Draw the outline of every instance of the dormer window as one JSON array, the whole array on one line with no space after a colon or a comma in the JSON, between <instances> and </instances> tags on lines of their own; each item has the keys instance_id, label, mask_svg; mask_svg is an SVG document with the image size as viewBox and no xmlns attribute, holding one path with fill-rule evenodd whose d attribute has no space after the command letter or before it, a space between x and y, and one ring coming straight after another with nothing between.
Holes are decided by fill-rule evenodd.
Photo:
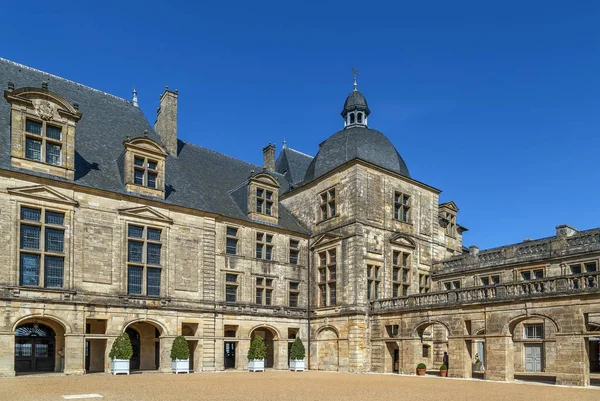
<instances>
[{"instance_id":1,"label":"dormer window","mask_svg":"<svg viewBox=\"0 0 600 401\"><path fill-rule=\"evenodd\" d=\"M164 199L165 175L165 163L167 154L163 147L151 139L146 137L140 137L124 142L125 150L118 161L119 166L122 171L126 188L127 191Z\"/></svg>"},{"instance_id":2,"label":"dormer window","mask_svg":"<svg viewBox=\"0 0 600 401\"><path fill-rule=\"evenodd\" d=\"M43 85L41 89L28 87L5 91L4 96L11 104L11 163L14 167L41 172L69 179L74 179L75 156L74 147L75 124L81 117L76 104L72 105L59 95L50 91Z\"/></svg>"},{"instance_id":3,"label":"dormer window","mask_svg":"<svg viewBox=\"0 0 600 401\"><path fill-rule=\"evenodd\" d=\"M273 205L273 191L267 190L266 189L257 187L256 190L256 212L261 214L272 215Z\"/></svg>"}]
</instances>

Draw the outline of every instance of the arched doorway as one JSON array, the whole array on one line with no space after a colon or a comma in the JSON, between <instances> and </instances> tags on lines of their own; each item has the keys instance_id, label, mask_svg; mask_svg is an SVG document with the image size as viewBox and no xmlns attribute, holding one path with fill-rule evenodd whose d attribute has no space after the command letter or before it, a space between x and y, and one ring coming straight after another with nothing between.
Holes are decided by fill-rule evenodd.
<instances>
[{"instance_id":1,"label":"arched doorway","mask_svg":"<svg viewBox=\"0 0 600 401\"><path fill-rule=\"evenodd\" d=\"M17 373L30 372L53 372L56 368L56 355L57 349L56 332L50 326L35 322L20 325L15 332L15 370Z\"/></svg>"},{"instance_id":2,"label":"arched doorway","mask_svg":"<svg viewBox=\"0 0 600 401\"><path fill-rule=\"evenodd\" d=\"M439 368L444 362L444 353L449 352L448 335L448 330L444 324L433 322L421 325L417 329L417 333L421 341L421 345L416 356L417 363L423 363L431 370L439 370ZM452 364L452 355L448 355L448 365Z\"/></svg>"},{"instance_id":3,"label":"arched doorway","mask_svg":"<svg viewBox=\"0 0 600 401\"><path fill-rule=\"evenodd\" d=\"M161 332L159 328L153 324L145 322L136 322L129 325L125 330L129 337L133 348L133 355L130 361L130 369L135 370L158 370L160 365L160 338Z\"/></svg>"},{"instance_id":4,"label":"arched doorway","mask_svg":"<svg viewBox=\"0 0 600 401\"><path fill-rule=\"evenodd\" d=\"M331 328L327 327L318 332L317 338L318 356L318 370L333 371L337 371L339 367L339 360L338 337L337 332Z\"/></svg>"},{"instance_id":5,"label":"arched doorway","mask_svg":"<svg viewBox=\"0 0 600 401\"><path fill-rule=\"evenodd\" d=\"M275 364L274 340L278 340L278 339L271 329L266 327L259 327L252 331L251 338L252 341L256 336L261 336L263 339L267 348L267 353L265 363L265 368L274 368Z\"/></svg>"}]
</instances>

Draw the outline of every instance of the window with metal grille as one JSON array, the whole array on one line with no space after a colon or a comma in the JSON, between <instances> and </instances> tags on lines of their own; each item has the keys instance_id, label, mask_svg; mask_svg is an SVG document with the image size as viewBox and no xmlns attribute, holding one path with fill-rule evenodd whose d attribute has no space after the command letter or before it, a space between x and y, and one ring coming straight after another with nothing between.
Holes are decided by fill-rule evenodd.
<instances>
[{"instance_id":1,"label":"window with metal grille","mask_svg":"<svg viewBox=\"0 0 600 401\"><path fill-rule=\"evenodd\" d=\"M158 228L132 224L129 224L127 228L128 240L127 265L128 263L128 294L135 295L145 295L151 297L159 297L161 292L161 275L162 271L161 266L162 245L161 238L162 230Z\"/></svg>"},{"instance_id":2,"label":"window with metal grille","mask_svg":"<svg viewBox=\"0 0 600 401\"><path fill-rule=\"evenodd\" d=\"M143 156L134 156L134 184L147 187L156 189L158 186L157 178L158 176L158 162Z\"/></svg>"},{"instance_id":3,"label":"window with metal grille","mask_svg":"<svg viewBox=\"0 0 600 401\"><path fill-rule=\"evenodd\" d=\"M320 306L324 307L327 306L334 306L337 302L337 293L336 289L337 277L337 272L336 249L334 248L325 251L319 252L318 255L319 264L318 269L318 283L320 295Z\"/></svg>"},{"instance_id":4,"label":"window with metal grille","mask_svg":"<svg viewBox=\"0 0 600 401\"><path fill-rule=\"evenodd\" d=\"M394 219L404 222L409 222L410 198L410 196L399 192L394 192Z\"/></svg>"},{"instance_id":5,"label":"window with metal grille","mask_svg":"<svg viewBox=\"0 0 600 401\"><path fill-rule=\"evenodd\" d=\"M233 303L237 302L238 282L238 275L236 274L226 273L225 278L226 285L225 288L225 301L229 303Z\"/></svg>"},{"instance_id":6,"label":"window with metal grille","mask_svg":"<svg viewBox=\"0 0 600 401\"><path fill-rule=\"evenodd\" d=\"M399 251L393 251L392 258L392 297L407 296L410 285L410 253Z\"/></svg>"},{"instance_id":7,"label":"window with metal grille","mask_svg":"<svg viewBox=\"0 0 600 401\"><path fill-rule=\"evenodd\" d=\"M289 306L292 307L298 307L299 297L299 292L300 294L299 287L300 283L296 281L290 281L289 284Z\"/></svg>"},{"instance_id":8,"label":"window with metal grille","mask_svg":"<svg viewBox=\"0 0 600 401\"><path fill-rule=\"evenodd\" d=\"M367 265L367 298L371 301L379 299L381 278L380 277L380 266L371 265Z\"/></svg>"},{"instance_id":9,"label":"window with metal grille","mask_svg":"<svg viewBox=\"0 0 600 401\"><path fill-rule=\"evenodd\" d=\"M256 237L256 258L268 260L272 260L273 252L273 235L271 234L257 232Z\"/></svg>"},{"instance_id":10,"label":"window with metal grille","mask_svg":"<svg viewBox=\"0 0 600 401\"><path fill-rule=\"evenodd\" d=\"M231 255L235 255L239 252L237 251L238 239L238 228L228 226L226 229L226 253Z\"/></svg>"},{"instance_id":11,"label":"window with metal grille","mask_svg":"<svg viewBox=\"0 0 600 401\"><path fill-rule=\"evenodd\" d=\"M299 249L299 242L298 240L290 239L289 248L289 263L294 265L298 264L300 250Z\"/></svg>"},{"instance_id":12,"label":"window with metal grille","mask_svg":"<svg viewBox=\"0 0 600 401\"><path fill-rule=\"evenodd\" d=\"M19 229L20 233L19 238L19 259L20 267L19 280L21 286L42 286L48 288L63 288L64 258L64 213L48 210L44 208L37 208L21 206L20 210Z\"/></svg>"},{"instance_id":13,"label":"window with metal grille","mask_svg":"<svg viewBox=\"0 0 600 401\"><path fill-rule=\"evenodd\" d=\"M62 128L57 126L51 125L44 121L37 121L27 118L25 126L25 158L32 160L60 166L62 162L62 151L63 147Z\"/></svg>"},{"instance_id":14,"label":"window with metal grille","mask_svg":"<svg viewBox=\"0 0 600 401\"><path fill-rule=\"evenodd\" d=\"M332 217L336 215L336 188L331 188L319 194L320 208L320 214L321 212L320 220L325 220Z\"/></svg>"}]
</instances>

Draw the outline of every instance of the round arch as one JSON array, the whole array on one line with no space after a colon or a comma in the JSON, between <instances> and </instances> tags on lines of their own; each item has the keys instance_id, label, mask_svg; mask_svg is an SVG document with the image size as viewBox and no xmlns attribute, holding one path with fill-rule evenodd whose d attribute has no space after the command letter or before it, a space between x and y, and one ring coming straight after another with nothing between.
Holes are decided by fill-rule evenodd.
<instances>
[{"instance_id":1,"label":"round arch","mask_svg":"<svg viewBox=\"0 0 600 401\"><path fill-rule=\"evenodd\" d=\"M340 338L340 334L338 329L334 326L330 325L326 325L321 327L316 331L316 334L317 340L320 333L326 330L330 330L333 331L338 339Z\"/></svg>"},{"instance_id":2,"label":"round arch","mask_svg":"<svg viewBox=\"0 0 600 401\"><path fill-rule=\"evenodd\" d=\"M270 331L273 336L273 341L277 341L281 338L280 335L279 331L274 327L270 325L266 324L261 324L251 328L248 333L248 337L251 338L253 333L257 330L266 329Z\"/></svg>"},{"instance_id":3,"label":"round arch","mask_svg":"<svg viewBox=\"0 0 600 401\"><path fill-rule=\"evenodd\" d=\"M38 320L42 323L48 325L50 322L49 326L57 332L56 328L59 328L62 333L67 334L72 333L72 329L70 325L61 319L55 316L46 314L42 315L38 314L32 314L20 318L12 325L11 330L14 333L19 326L23 324L28 323L31 321ZM59 333L56 334L59 335Z\"/></svg>"},{"instance_id":4,"label":"round arch","mask_svg":"<svg viewBox=\"0 0 600 401\"><path fill-rule=\"evenodd\" d=\"M416 334L417 337L421 337L423 332L427 327L432 326L436 324L439 324L443 326L447 331L448 336L450 335L451 331L447 323L443 322L439 320L433 320L429 321L423 321L419 323L413 328L412 333L414 335Z\"/></svg>"},{"instance_id":5,"label":"round arch","mask_svg":"<svg viewBox=\"0 0 600 401\"><path fill-rule=\"evenodd\" d=\"M537 314L524 315L520 315L511 319L503 326L502 330L502 334L509 336L512 336L517 325L529 319L535 318L542 319L550 321L553 325L556 333L561 333L560 327L554 319L546 315L535 313Z\"/></svg>"},{"instance_id":6,"label":"round arch","mask_svg":"<svg viewBox=\"0 0 600 401\"><path fill-rule=\"evenodd\" d=\"M166 336L169 334L167 329L165 325L162 323L156 320L152 319L135 319L127 322L125 324L122 331L125 332L126 329L132 325L138 323L146 323L150 324L154 326L159 330L161 338L162 336Z\"/></svg>"}]
</instances>

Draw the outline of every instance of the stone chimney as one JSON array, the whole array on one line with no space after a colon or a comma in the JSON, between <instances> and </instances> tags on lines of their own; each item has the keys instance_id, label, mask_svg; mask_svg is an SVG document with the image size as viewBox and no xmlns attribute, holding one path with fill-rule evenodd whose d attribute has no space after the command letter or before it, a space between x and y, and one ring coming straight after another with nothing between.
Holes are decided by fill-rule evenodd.
<instances>
[{"instance_id":1,"label":"stone chimney","mask_svg":"<svg viewBox=\"0 0 600 401\"><path fill-rule=\"evenodd\" d=\"M275 153L276 147L274 144L270 143L265 147L263 149L263 166L266 170L271 172L275 171Z\"/></svg>"},{"instance_id":2,"label":"stone chimney","mask_svg":"<svg viewBox=\"0 0 600 401\"><path fill-rule=\"evenodd\" d=\"M474 245L473 245L469 247L469 251L470 255L474 256L478 255L479 251L479 247Z\"/></svg>"},{"instance_id":3,"label":"stone chimney","mask_svg":"<svg viewBox=\"0 0 600 401\"><path fill-rule=\"evenodd\" d=\"M556 236L559 237L568 237L572 236L578 232L578 230L568 225L558 225L560 226L556 226Z\"/></svg>"},{"instance_id":4,"label":"stone chimney","mask_svg":"<svg viewBox=\"0 0 600 401\"><path fill-rule=\"evenodd\" d=\"M155 130L160 137L163 144L171 156L177 157L177 125L178 91L170 91L167 86L160 98L160 106L157 111L157 118L155 124Z\"/></svg>"}]
</instances>

